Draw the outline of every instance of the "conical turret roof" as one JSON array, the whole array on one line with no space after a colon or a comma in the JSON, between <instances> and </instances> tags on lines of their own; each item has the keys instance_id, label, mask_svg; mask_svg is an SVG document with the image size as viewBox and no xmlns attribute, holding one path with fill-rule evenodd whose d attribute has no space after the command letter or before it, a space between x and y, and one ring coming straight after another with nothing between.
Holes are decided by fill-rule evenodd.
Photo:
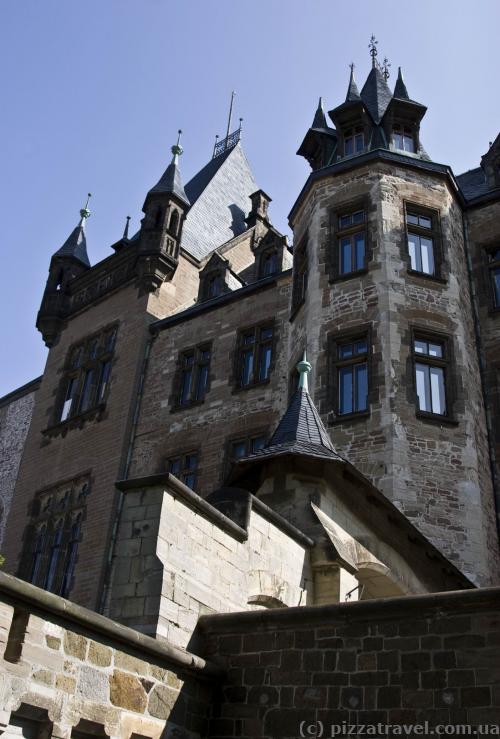
<instances>
[{"instance_id":1,"label":"conical turret roof","mask_svg":"<svg viewBox=\"0 0 500 739\"><path fill-rule=\"evenodd\" d=\"M148 195L155 194L172 194L189 206L190 202L185 192L178 164L178 158L183 150L179 143L181 131L179 131L179 137L176 145L172 146L171 150L173 154L172 160L158 182L148 193Z\"/></svg>"},{"instance_id":2,"label":"conical turret roof","mask_svg":"<svg viewBox=\"0 0 500 739\"><path fill-rule=\"evenodd\" d=\"M402 75L401 66L398 69L398 75L394 91L394 97L400 99L410 100L409 95Z\"/></svg>"},{"instance_id":3,"label":"conical turret roof","mask_svg":"<svg viewBox=\"0 0 500 739\"><path fill-rule=\"evenodd\" d=\"M361 91L361 99L365 105L375 123L379 124L392 98L392 94L383 75L378 66L373 66Z\"/></svg>"},{"instance_id":4,"label":"conical turret roof","mask_svg":"<svg viewBox=\"0 0 500 739\"><path fill-rule=\"evenodd\" d=\"M316 129L324 129L328 128L328 127L323 107L323 102L322 97L320 97L311 128Z\"/></svg>"},{"instance_id":5,"label":"conical turret roof","mask_svg":"<svg viewBox=\"0 0 500 739\"><path fill-rule=\"evenodd\" d=\"M78 260L87 267L91 267L87 252L85 229L85 221L90 215L90 211L88 207L89 200L91 196L89 192L85 207L80 210L80 220L78 224L73 230L60 249L53 254L53 257L64 258L72 258Z\"/></svg>"},{"instance_id":6,"label":"conical turret roof","mask_svg":"<svg viewBox=\"0 0 500 739\"><path fill-rule=\"evenodd\" d=\"M360 96L356 81L354 75L354 65L351 65L351 70L349 84L345 102L355 102L361 100Z\"/></svg>"}]
</instances>

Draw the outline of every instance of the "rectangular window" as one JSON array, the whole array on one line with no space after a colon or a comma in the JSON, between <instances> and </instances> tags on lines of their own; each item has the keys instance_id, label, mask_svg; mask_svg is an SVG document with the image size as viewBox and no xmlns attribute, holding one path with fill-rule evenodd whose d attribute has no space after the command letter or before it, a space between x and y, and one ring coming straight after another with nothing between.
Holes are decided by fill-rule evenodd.
<instances>
[{"instance_id":1,"label":"rectangular window","mask_svg":"<svg viewBox=\"0 0 500 739\"><path fill-rule=\"evenodd\" d=\"M414 153L415 151L415 146L413 134L409 127L398 125L394 125L391 140L392 149Z\"/></svg>"},{"instance_id":2,"label":"rectangular window","mask_svg":"<svg viewBox=\"0 0 500 739\"><path fill-rule=\"evenodd\" d=\"M228 473L231 465L237 461L264 448L267 440L265 433L260 432L244 437L243 437L230 441L228 451L226 462L226 469Z\"/></svg>"},{"instance_id":3,"label":"rectangular window","mask_svg":"<svg viewBox=\"0 0 500 739\"><path fill-rule=\"evenodd\" d=\"M251 328L241 333L239 339L238 371L239 387L247 387L264 382L269 379L272 365L274 336L274 329L272 325L264 325Z\"/></svg>"},{"instance_id":4,"label":"rectangular window","mask_svg":"<svg viewBox=\"0 0 500 739\"><path fill-rule=\"evenodd\" d=\"M66 370L61 384L62 396L56 421L63 422L78 414L87 412L103 404L106 400L109 389L112 361L116 338L117 328L113 328L105 330L85 340L71 350L66 366Z\"/></svg>"},{"instance_id":5,"label":"rectangular window","mask_svg":"<svg viewBox=\"0 0 500 739\"><path fill-rule=\"evenodd\" d=\"M340 212L337 218L336 229L336 249L337 255L336 276L342 276L357 272L366 269L366 241L367 237L366 232L366 222L365 211L362 209L358 209L348 212Z\"/></svg>"},{"instance_id":6,"label":"rectangular window","mask_svg":"<svg viewBox=\"0 0 500 739\"><path fill-rule=\"evenodd\" d=\"M368 412L368 340L367 335L353 339L343 340L336 343L336 356L334 361L335 365L337 393L337 412L339 416Z\"/></svg>"},{"instance_id":7,"label":"rectangular window","mask_svg":"<svg viewBox=\"0 0 500 739\"><path fill-rule=\"evenodd\" d=\"M205 345L183 353L180 358L180 388L177 400L177 406L186 406L198 402L203 402L209 385L209 376L211 356L211 348Z\"/></svg>"},{"instance_id":8,"label":"rectangular window","mask_svg":"<svg viewBox=\"0 0 500 739\"><path fill-rule=\"evenodd\" d=\"M197 481L198 459L198 452L190 452L185 454L170 458L167 462L167 470L194 491L195 490Z\"/></svg>"},{"instance_id":9,"label":"rectangular window","mask_svg":"<svg viewBox=\"0 0 500 739\"><path fill-rule=\"evenodd\" d=\"M82 526L89 489L89 480L85 476L63 484L37 495L33 505L33 514L27 536L21 563L21 576L38 586L67 598L73 585L79 543L81 540Z\"/></svg>"},{"instance_id":10,"label":"rectangular window","mask_svg":"<svg viewBox=\"0 0 500 739\"><path fill-rule=\"evenodd\" d=\"M407 204L406 209L406 223L408 251L411 271L417 272L431 276L436 276L438 273L438 266L437 262L439 241L438 232L437 214L426 211L422 212L418 210L413 206Z\"/></svg>"},{"instance_id":11,"label":"rectangular window","mask_svg":"<svg viewBox=\"0 0 500 739\"><path fill-rule=\"evenodd\" d=\"M362 152L365 148L364 141L364 133L362 128L358 127L358 128L345 131L344 136L344 156L348 156L353 154Z\"/></svg>"},{"instance_id":12,"label":"rectangular window","mask_svg":"<svg viewBox=\"0 0 500 739\"><path fill-rule=\"evenodd\" d=\"M446 354L446 342L430 338L416 334L413 340L413 354L415 370L415 388L417 399L417 407L419 411L436 415L447 415L446 384L446 373L448 361Z\"/></svg>"},{"instance_id":13,"label":"rectangular window","mask_svg":"<svg viewBox=\"0 0 500 739\"><path fill-rule=\"evenodd\" d=\"M295 313L305 300L307 290L308 278L308 265L307 240L303 239L298 246L294 248L293 255L293 274L292 297L291 311L292 315Z\"/></svg>"},{"instance_id":14,"label":"rectangular window","mask_svg":"<svg viewBox=\"0 0 500 739\"><path fill-rule=\"evenodd\" d=\"M488 257L489 279L491 288L492 298L494 308L500 308L500 249L489 250Z\"/></svg>"}]
</instances>

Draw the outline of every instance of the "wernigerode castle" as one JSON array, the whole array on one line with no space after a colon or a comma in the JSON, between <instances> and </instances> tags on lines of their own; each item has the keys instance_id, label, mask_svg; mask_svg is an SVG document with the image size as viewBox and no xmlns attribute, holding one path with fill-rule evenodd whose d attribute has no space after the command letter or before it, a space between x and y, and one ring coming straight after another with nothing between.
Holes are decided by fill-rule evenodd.
<instances>
[{"instance_id":1,"label":"wernigerode castle","mask_svg":"<svg viewBox=\"0 0 500 739\"><path fill-rule=\"evenodd\" d=\"M424 105L412 99L400 69L394 86L371 38L371 70L359 87L352 68L345 95L326 113L321 99L298 151L311 169L289 215L294 245L272 225L271 198L258 186L243 150L240 127L217 142L210 159L187 183L182 175L180 131L170 164L145 196L139 232L125 231L104 260L91 265L87 250L88 201L74 230L52 255L36 325L49 351L43 376L0 399L0 551L5 559L0 576L0 734L27 739L277 737L322 736L318 727L343 724L500 724L500 135L487 147L478 167L460 175L431 158L425 148Z\"/></svg>"}]
</instances>

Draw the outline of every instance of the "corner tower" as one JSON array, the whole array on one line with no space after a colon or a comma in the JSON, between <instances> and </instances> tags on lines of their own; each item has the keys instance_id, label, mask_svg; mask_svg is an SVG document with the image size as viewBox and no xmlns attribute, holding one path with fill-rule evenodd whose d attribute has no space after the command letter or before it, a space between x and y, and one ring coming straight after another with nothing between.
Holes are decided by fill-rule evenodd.
<instances>
[{"instance_id":1,"label":"corner tower","mask_svg":"<svg viewBox=\"0 0 500 739\"><path fill-rule=\"evenodd\" d=\"M419 127L427 108L411 99L400 69L393 93L389 85L389 62L377 63L376 40L371 41L372 67L359 93L352 68L345 101L329 111L335 127L329 136L338 142L326 166L304 143L298 153L309 161L313 169L289 216L295 243L290 345L295 355L304 348L306 338L314 369L311 392L337 451L373 481L403 513L475 583L486 585L499 577L498 544L485 415L463 224L464 202L450 168L432 161L423 146Z\"/></svg>"}]
</instances>

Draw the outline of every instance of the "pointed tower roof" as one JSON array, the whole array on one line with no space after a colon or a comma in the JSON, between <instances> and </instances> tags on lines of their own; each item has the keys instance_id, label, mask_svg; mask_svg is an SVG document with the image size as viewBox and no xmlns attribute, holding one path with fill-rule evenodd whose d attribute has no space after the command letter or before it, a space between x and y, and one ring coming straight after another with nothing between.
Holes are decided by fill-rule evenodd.
<instances>
[{"instance_id":1,"label":"pointed tower roof","mask_svg":"<svg viewBox=\"0 0 500 739\"><path fill-rule=\"evenodd\" d=\"M89 192L85 207L80 210L80 219L79 224L75 227L60 249L53 254L53 257L63 257L76 259L87 267L91 267L87 252L85 229L85 220L91 215L88 205L91 195Z\"/></svg>"},{"instance_id":2,"label":"pointed tower roof","mask_svg":"<svg viewBox=\"0 0 500 739\"><path fill-rule=\"evenodd\" d=\"M392 98L392 94L382 73L377 65L373 66L361 91L360 97L370 114L374 122L379 124Z\"/></svg>"},{"instance_id":3,"label":"pointed tower roof","mask_svg":"<svg viewBox=\"0 0 500 739\"><path fill-rule=\"evenodd\" d=\"M337 453L325 428L308 390L307 376L311 369L311 364L307 361L305 351L304 358L298 363L297 368L300 375L299 386L291 400L287 410L281 420L267 445L262 449L238 461L237 466L267 458L293 454L339 461L344 461L342 457Z\"/></svg>"},{"instance_id":4,"label":"pointed tower roof","mask_svg":"<svg viewBox=\"0 0 500 739\"><path fill-rule=\"evenodd\" d=\"M172 194L189 206L190 202L185 192L178 164L179 160L179 156L184 152L180 144L181 130L179 130L177 143L171 149L173 156L172 160L160 179L154 187L150 189L148 195L161 193Z\"/></svg>"},{"instance_id":5,"label":"pointed tower roof","mask_svg":"<svg viewBox=\"0 0 500 739\"><path fill-rule=\"evenodd\" d=\"M402 74L401 67L398 67L398 75L394 91L394 97L399 99L410 100L408 92Z\"/></svg>"},{"instance_id":6,"label":"pointed tower roof","mask_svg":"<svg viewBox=\"0 0 500 739\"><path fill-rule=\"evenodd\" d=\"M345 102L353 102L361 100L357 84L354 75L354 62L350 66L351 68L349 84Z\"/></svg>"},{"instance_id":7,"label":"pointed tower roof","mask_svg":"<svg viewBox=\"0 0 500 739\"><path fill-rule=\"evenodd\" d=\"M323 100L321 96L319 99L317 110L316 110L311 128L316 129L324 129L328 128L328 127L323 107Z\"/></svg>"}]
</instances>

